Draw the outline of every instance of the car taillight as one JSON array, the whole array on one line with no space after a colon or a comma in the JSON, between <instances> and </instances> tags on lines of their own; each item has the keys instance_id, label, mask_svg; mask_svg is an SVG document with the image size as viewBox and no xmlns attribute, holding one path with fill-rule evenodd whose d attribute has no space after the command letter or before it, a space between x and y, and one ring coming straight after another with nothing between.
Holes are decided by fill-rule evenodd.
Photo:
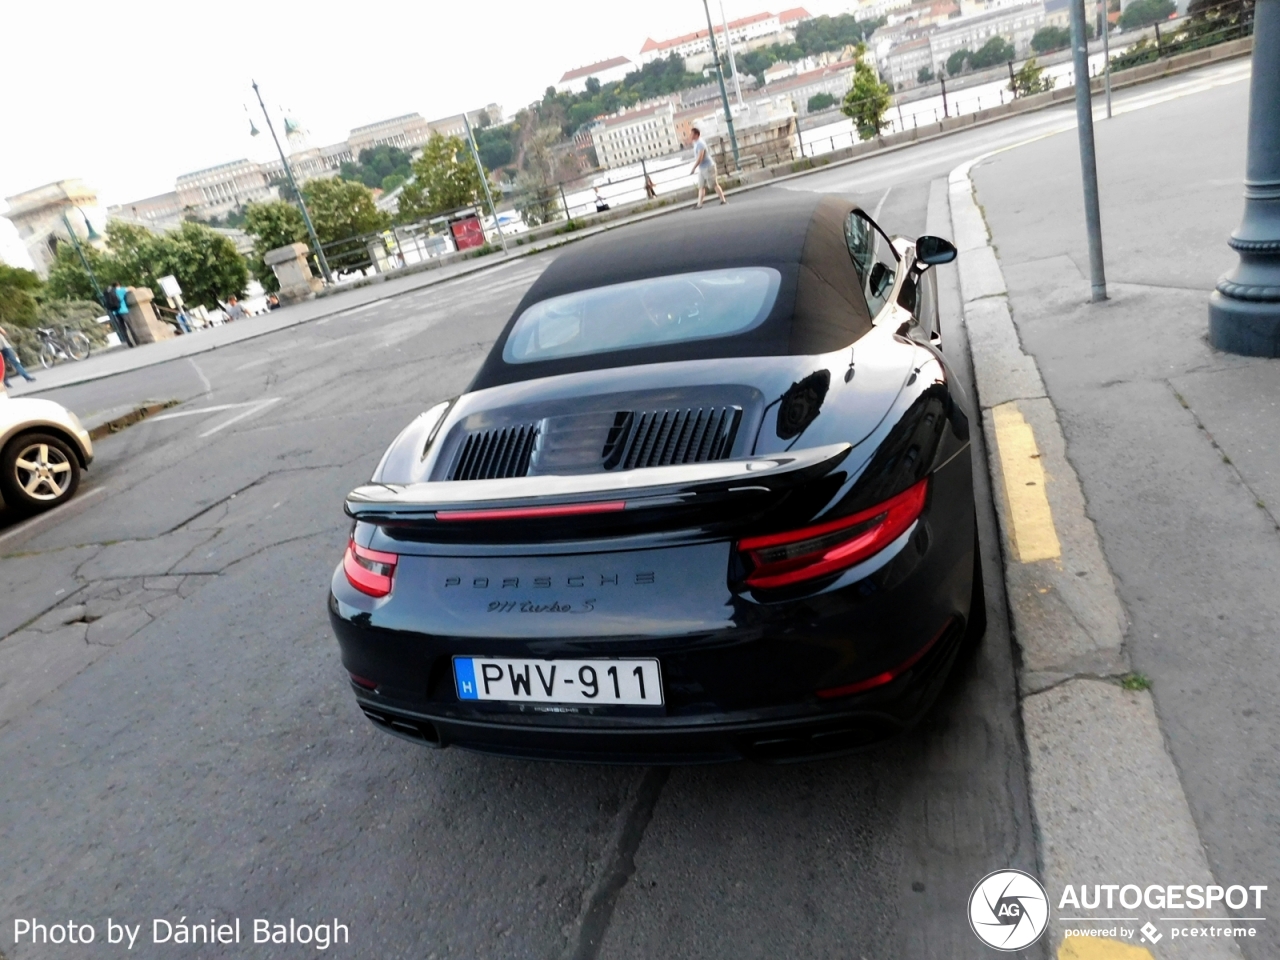
<instances>
[{"instance_id":1,"label":"car taillight","mask_svg":"<svg viewBox=\"0 0 1280 960\"><path fill-rule=\"evenodd\" d=\"M398 559L398 555L372 550L359 546L351 539L344 555L343 566L346 577L353 587L365 594L377 598L386 596L392 591L394 572Z\"/></svg>"},{"instance_id":2,"label":"car taillight","mask_svg":"<svg viewBox=\"0 0 1280 960\"><path fill-rule=\"evenodd\" d=\"M757 588L771 588L785 586L846 569L872 556L893 542L917 519L925 506L928 484L927 478L907 490L871 508L841 519L792 531L742 539L737 548L746 557L750 569L745 579L747 585Z\"/></svg>"}]
</instances>

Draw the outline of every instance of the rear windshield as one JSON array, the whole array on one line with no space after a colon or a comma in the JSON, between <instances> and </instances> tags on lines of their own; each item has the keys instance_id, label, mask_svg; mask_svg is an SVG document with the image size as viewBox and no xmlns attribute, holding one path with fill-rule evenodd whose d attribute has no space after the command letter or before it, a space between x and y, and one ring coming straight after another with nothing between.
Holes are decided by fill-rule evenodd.
<instances>
[{"instance_id":1,"label":"rear windshield","mask_svg":"<svg viewBox=\"0 0 1280 960\"><path fill-rule=\"evenodd\" d=\"M579 291L543 300L525 309L512 328L502 352L505 362L515 364L640 348L669 343L725 337L748 331L762 323L772 310L782 277L775 268L752 266L662 276Z\"/></svg>"}]
</instances>

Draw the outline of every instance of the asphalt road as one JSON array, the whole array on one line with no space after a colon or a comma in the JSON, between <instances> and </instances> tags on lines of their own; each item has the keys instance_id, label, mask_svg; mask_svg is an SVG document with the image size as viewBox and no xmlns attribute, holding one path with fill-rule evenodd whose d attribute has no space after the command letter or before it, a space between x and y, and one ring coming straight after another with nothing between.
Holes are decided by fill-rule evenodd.
<instances>
[{"instance_id":1,"label":"asphalt road","mask_svg":"<svg viewBox=\"0 0 1280 960\"><path fill-rule=\"evenodd\" d=\"M354 707L323 612L327 580L347 534L341 496L368 476L386 444L415 413L463 388L519 296L554 254L544 254L223 349L49 394L76 409L147 398L185 401L169 413L101 441L91 483L107 489L92 506L0 557L0 765L9 773L0 784L0 947L10 958L119 955L102 943L108 917L150 930L153 919L342 921L352 942L334 952L352 957L986 957L968 928L963 905L974 882L995 867L1034 868L1035 856L986 469L977 472L991 629L925 724L901 741L850 759L776 768L743 764L666 770L526 763L420 748L376 731ZM894 233L946 232L936 180L962 159L1062 122L1065 112L1051 110L772 188L831 190L856 197ZM99 947L14 946L12 918L96 924ZM953 272L941 271L945 349L969 382ZM287 956L301 946L201 947L199 956ZM175 947L138 946L139 956L169 955Z\"/></svg>"}]
</instances>

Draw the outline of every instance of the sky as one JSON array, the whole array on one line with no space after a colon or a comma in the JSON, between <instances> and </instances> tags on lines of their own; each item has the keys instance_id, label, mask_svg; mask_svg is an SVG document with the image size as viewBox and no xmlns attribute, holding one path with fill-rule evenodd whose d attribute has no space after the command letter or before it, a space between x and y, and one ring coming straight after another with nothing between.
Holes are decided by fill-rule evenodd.
<instances>
[{"instance_id":1,"label":"sky","mask_svg":"<svg viewBox=\"0 0 1280 960\"><path fill-rule=\"evenodd\" d=\"M0 58L0 117L5 133L0 150L0 198L62 179L80 178L97 190L102 207L171 191L178 175L242 158L264 161L274 153L250 84L255 79L282 135L281 111L301 121L313 146L343 141L353 127L417 111L429 120L496 102L510 115L537 98L567 70L620 55L635 59L646 36L659 40L706 27L702 0L645 0L641 4L572 0L364 3L321 0L300 4L269 0L221 0L217 3L71 0L59 3L17 2L6 5L4 54ZM796 6L798 0L722 0L729 19ZM9 221L0 219L0 258L24 266L25 254ZM802 4L814 15L846 12L854 0L819 0ZM250 115L264 135L250 138ZM719 19L719 0L709 0L713 18Z\"/></svg>"}]
</instances>

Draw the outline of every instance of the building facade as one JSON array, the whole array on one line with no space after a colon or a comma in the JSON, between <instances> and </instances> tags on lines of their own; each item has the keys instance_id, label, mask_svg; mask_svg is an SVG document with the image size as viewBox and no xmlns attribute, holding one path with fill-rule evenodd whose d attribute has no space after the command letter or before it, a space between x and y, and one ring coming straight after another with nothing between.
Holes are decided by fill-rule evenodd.
<instances>
[{"instance_id":1,"label":"building facade","mask_svg":"<svg viewBox=\"0 0 1280 960\"><path fill-rule=\"evenodd\" d=\"M1046 23L1045 7L1043 1L990 11L972 16L957 18L935 28L929 35L935 74L944 65L953 52L964 49L977 52L992 37L1002 37L1013 45L1017 56L1023 56L1029 51L1031 36Z\"/></svg>"},{"instance_id":2,"label":"building facade","mask_svg":"<svg viewBox=\"0 0 1280 960\"><path fill-rule=\"evenodd\" d=\"M36 273L43 278L47 277L60 243L69 241L67 222L76 230L78 239L85 243L90 237L89 225L93 225L95 235L100 235L105 223L95 191L79 179L68 179L49 184L6 198L8 209L3 215L12 222L31 259Z\"/></svg>"},{"instance_id":3,"label":"building facade","mask_svg":"<svg viewBox=\"0 0 1280 960\"><path fill-rule=\"evenodd\" d=\"M108 207L107 212L110 219L117 219L144 225L156 230L161 230L176 226L182 221L183 209L176 190L167 193L122 204Z\"/></svg>"},{"instance_id":4,"label":"building facade","mask_svg":"<svg viewBox=\"0 0 1280 960\"><path fill-rule=\"evenodd\" d=\"M275 198L275 192L268 182L269 177L263 166L245 158L183 175L177 178L175 189L181 207L199 217L216 216L249 202L261 202Z\"/></svg>"},{"instance_id":5,"label":"building facade","mask_svg":"<svg viewBox=\"0 0 1280 960\"><path fill-rule=\"evenodd\" d=\"M896 90L918 84L921 70L928 70L932 76L934 69L934 55L929 36L922 36L897 45L891 48L881 67L882 78Z\"/></svg>"},{"instance_id":6,"label":"building facade","mask_svg":"<svg viewBox=\"0 0 1280 960\"><path fill-rule=\"evenodd\" d=\"M618 167L676 153L681 147L674 120L674 105L669 102L597 119L589 128L599 163L608 168Z\"/></svg>"},{"instance_id":7,"label":"building facade","mask_svg":"<svg viewBox=\"0 0 1280 960\"><path fill-rule=\"evenodd\" d=\"M795 25L812 17L804 8L796 7L777 14L763 12L728 22L728 36L735 49L753 49L773 43L793 40ZM688 69L697 70L711 62L711 43L706 28L691 33L659 41L647 38L639 53L639 63L646 63L675 54L684 59ZM714 23L717 49L725 49L725 32L722 23Z\"/></svg>"},{"instance_id":8,"label":"building facade","mask_svg":"<svg viewBox=\"0 0 1280 960\"><path fill-rule=\"evenodd\" d=\"M347 142L351 154L358 157L361 150L373 148L383 144L394 146L406 151L411 151L420 146L428 140L432 131L428 123L418 112L351 129Z\"/></svg>"},{"instance_id":9,"label":"building facade","mask_svg":"<svg viewBox=\"0 0 1280 960\"><path fill-rule=\"evenodd\" d=\"M627 74L637 69L630 59L623 57L615 57L610 59L565 72L555 86L557 93L581 93L585 91L588 80L594 78L602 85L622 80Z\"/></svg>"},{"instance_id":10,"label":"building facade","mask_svg":"<svg viewBox=\"0 0 1280 960\"><path fill-rule=\"evenodd\" d=\"M788 98L797 116L808 115L808 100L816 94L825 93L834 97L837 102L841 101L852 85L855 60L846 60L768 84L765 92L771 97L783 96Z\"/></svg>"}]
</instances>

